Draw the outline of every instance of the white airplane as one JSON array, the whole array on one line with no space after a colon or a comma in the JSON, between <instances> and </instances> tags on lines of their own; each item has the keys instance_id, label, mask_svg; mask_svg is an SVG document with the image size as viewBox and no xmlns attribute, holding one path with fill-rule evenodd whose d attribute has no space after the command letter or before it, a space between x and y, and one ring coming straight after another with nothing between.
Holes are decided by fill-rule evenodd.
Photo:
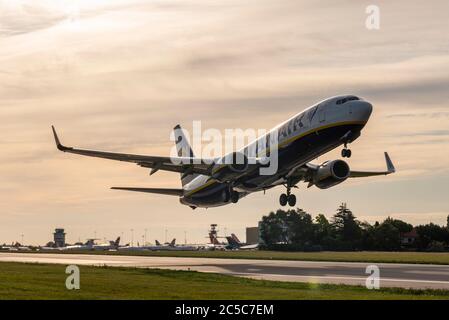
<instances>
[{"instance_id":1,"label":"white airplane","mask_svg":"<svg viewBox=\"0 0 449 320\"><path fill-rule=\"evenodd\" d=\"M86 243L82 244L78 244L57 248L51 248L54 250L66 251L69 250L101 250L117 250L119 246L120 238L119 236L115 241L109 241L109 243L96 244L95 241L99 239L87 239ZM42 248L45 249L47 248Z\"/></svg>"},{"instance_id":2,"label":"white airplane","mask_svg":"<svg viewBox=\"0 0 449 320\"><path fill-rule=\"evenodd\" d=\"M115 241L109 241L109 243L95 244L92 247L93 250L116 250L119 248L120 238L119 236Z\"/></svg>"},{"instance_id":3,"label":"white airplane","mask_svg":"<svg viewBox=\"0 0 449 320\"><path fill-rule=\"evenodd\" d=\"M184 245L177 245L176 243L176 239L174 238L170 243L166 243L162 244L157 240L155 241L157 245L148 247L149 250L158 251L162 250L167 251L194 251L199 249L198 246Z\"/></svg>"},{"instance_id":4,"label":"white airplane","mask_svg":"<svg viewBox=\"0 0 449 320\"><path fill-rule=\"evenodd\" d=\"M119 247L119 250L148 250L152 251L161 250L168 250L168 248L174 247L177 239L173 239L170 243L166 243L162 244L157 240L155 240L155 245L145 245L139 246L141 245L133 246L128 245L121 247Z\"/></svg>"},{"instance_id":5,"label":"white airplane","mask_svg":"<svg viewBox=\"0 0 449 320\"><path fill-rule=\"evenodd\" d=\"M63 251L69 250L67 251L74 250L93 250L94 244L95 246L95 240L97 239L87 239L86 243L84 244L78 244L62 247L56 249Z\"/></svg>"},{"instance_id":6,"label":"white airplane","mask_svg":"<svg viewBox=\"0 0 449 320\"><path fill-rule=\"evenodd\" d=\"M228 242L228 246L226 247L227 249L236 250L253 250L258 249L259 245L260 244L250 244L242 243L234 233L232 233L231 236L227 236L226 238Z\"/></svg>"},{"instance_id":7,"label":"white airplane","mask_svg":"<svg viewBox=\"0 0 449 320\"><path fill-rule=\"evenodd\" d=\"M348 178L365 177L390 174L396 171L386 151L385 156L387 171L352 171L346 162L340 159L325 162L318 165L309 162L343 144L342 157L351 157L351 150L346 146L359 137L372 112L372 104L351 94L329 98L310 107L277 126L265 135L236 152L217 159L211 165L211 159L199 159L195 157L186 137L178 124L174 129L179 158L116 153L79 149L62 145L53 126L53 133L57 147L60 151L87 156L130 162L145 168L151 168L150 175L160 170L172 171L181 173L182 188L178 189L115 187L113 189L178 196L181 203L194 209L198 207L213 207L236 203L242 198L253 192L262 191L281 185L285 186L286 193L281 194L279 201L281 205L296 206L296 196L290 192L301 181L308 183L308 187L315 186L321 189L325 189L343 182ZM277 134L278 160L278 168L275 174L261 176L259 168L267 165L262 155L269 155L272 139ZM248 156L255 149L255 156ZM243 159L240 163L234 159ZM231 157L235 161L228 161Z\"/></svg>"},{"instance_id":8,"label":"white airplane","mask_svg":"<svg viewBox=\"0 0 449 320\"><path fill-rule=\"evenodd\" d=\"M16 242L9 246L5 245L0 248L0 250L17 251L30 251L32 250L30 247L21 245L19 242Z\"/></svg>"},{"instance_id":9,"label":"white airplane","mask_svg":"<svg viewBox=\"0 0 449 320\"><path fill-rule=\"evenodd\" d=\"M132 246L127 246L119 247L119 250L132 251L142 251L140 250L149 251L192 251L199 250L199 246L180 245L176 245L176 239L174 239L169 243L162 244L157 240L155 240L155 245Z\"/></svg>"}]
</instances>

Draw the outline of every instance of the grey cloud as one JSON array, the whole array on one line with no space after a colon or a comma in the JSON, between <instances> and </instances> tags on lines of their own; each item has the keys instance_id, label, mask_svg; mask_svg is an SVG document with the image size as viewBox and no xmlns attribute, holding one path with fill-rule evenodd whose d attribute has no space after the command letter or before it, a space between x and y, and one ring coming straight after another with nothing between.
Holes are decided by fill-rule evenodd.
<instances>
[{"instance_id":1,"label":"grey cloud","mask_svg":"<svg viewBox=\"0 0 449 320\"><path fill-rule=\"evenodd\" d=\"M444 111L440 112L436 112L422 113L423 112L415 113L404 113L388 115L385 117L390 118L413 118L420 117L439 118L444 118L449 117L449 112L445 112Z\"/></svg>"},{"instance_id":2,"label":"grey cloud","mask_svg":"<svg viewBox=\"0 0 449 320\"><path fill-rule=\"evenodd\" d=\"M429 131L411 132L405 134L401 134L404 136L449 136L449 130L427 130Z\"/></svg>"},{"instance_id":3,"label":"grey cloud","mask_svg":"<svg viewBox=\"0 0 449 320\"><path fill-rule=\"evenodd\" d=\"M24 4L14 10L1 10L4 12L0 14L0 36L9 36L23 34L43 29L48 28L67 18L65 14L50 11L39 5L31 4Z\"/></svg>"},{"instance_id":4,"label":"grey cloud","mask_svg":"<svg viewBox=\"0 0 449 320\"><path fill-rule=\"evenodd\" d=\"M387 149L399 166L398 174L372 184L372 188L393 183L407 170L416 170L410 179L422 177L423 181L395 185L394 190L423 185L436 170L447 170L444 152L449 134L445 126L434 126L436 118L442 125L448 117L449 86L446 32L447 13L442 10L429 15L427 3L382 1L382 30L371 33L364 28L364 4L346 0L330 3L294 1L184 1L144 1L105 1L101 8L86 0L88 9L80 11L80 18L90 29L72 33L57 26L66 15L53 11L37 10L1 19L2 68L8 73L0 73L0 110L3 156L0 166L7 175L5 185L17 187L4 194L1 201L8 211L21 212L31 222L35 213L47 211L58 216L58 223L69 225L70 210L78 213L78 205L93 210L86 198L100 200L105 196L92 186L102 178L101 187L128 179L154 186L154 180L146 181L147 173L126 174L129 166L93 160L84 169L82 159L62 156L55 148L49 125L55 124L64 143L85 148L149 154L167 154L172 143L167 139L173 125L180 123L189 129L192 120L203 120L203 128L269 128L323 98L343 93L352 93L362 96L384 111L399 104L402 110L391 108L396 114L372 120L356 146L360 168L373 162L369 157ZM145 213L140 222L154 225L154 218L147 210L155 211L160 198L113 194L115 201L102 202L87 224L80 223L86 230L96 223L102 225L99 212L117 211L117 218L125 211L116 209L119 203L137 218L140 212ZM266 201L254 194L237 207L227 207L213 212L224 221L231 216L241 219L240 210L251 212L248 224L258 220L263 211L252 209L259 198L258 209L277 202L274 192ZM417 197L400 194L383 202L389 210L398 210L399 202L419 207L427 206L434 201L421 201L426 192L435 193L426 184ZM162 199L160 209L168 214L159 217L162 225L170 225L174 219L184 221L189 209ZM332 205L355 194L358 199L372 199L372 194L387 195L382 188L348 194L343 193L347 185L330 190ZM166 175L159 181L169 187L179 182L179 175ZM314 208L323 201L311 201L315 192L311 189L303 199ZM35 215L42 224L57 223L52 219ZM379 206L364 203L363 210L377 211ZM50 38L36 31L52 27ZM412 144L421 144L426 152L418 152ZM433 9L448 2L444 1L434 1ZM397 136L396 129L411 136ZM53 190L42 186L50 183L56 186ZM27 33L26 37L6 37ZM59 199L61 205L48 206ZM414 111L426 120L420 122ZM442 158L437 162L431 161L434 157ZM107 172L101 176L95 170Z\"/></svg>"}]
</instances>

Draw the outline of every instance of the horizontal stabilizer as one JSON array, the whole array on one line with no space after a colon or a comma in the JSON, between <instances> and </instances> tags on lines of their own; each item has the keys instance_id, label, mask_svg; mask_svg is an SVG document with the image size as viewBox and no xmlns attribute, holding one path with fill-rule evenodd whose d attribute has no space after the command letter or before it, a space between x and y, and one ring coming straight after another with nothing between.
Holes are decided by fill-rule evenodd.
<instances>
[{"instance_id":1,"label":"horizontal stabilizer","mask_svg":"<svg viewBox=\"0 0 449 320\"><path fill-rule=\"evenodd\" d=\"M157 188L145 188L125 187L112 187L111 189L117 190L121 190L139 192L149 193L160 194L175 196L182 196L183 194L183 190L181 189L177 189Z\"/></svg>"}]
</instances>

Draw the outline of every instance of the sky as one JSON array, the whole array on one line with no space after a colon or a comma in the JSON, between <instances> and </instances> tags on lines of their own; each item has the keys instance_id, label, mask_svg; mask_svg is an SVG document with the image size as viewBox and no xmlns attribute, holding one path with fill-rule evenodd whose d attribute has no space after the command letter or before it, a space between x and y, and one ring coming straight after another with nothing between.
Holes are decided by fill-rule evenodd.
<instances>
[{"instance_id":1,"label":"sky","mask_svg":"<svg viewBox=\"0 0 449 320\"><path fill-rule=\"evenodd\" d=\"M351 180L326 190L308 189L302 184L295 190L299 206L314 216L321 213L331 218L340 203L345 202L359 220L373 222L391 216L416 224L429 223L445 224L449 211L449 39L448 0L436 0L430 4L416 1L376 1L228 0L224 1L176 0L155 1L69 0L0 0L0 244L23 240L28 244L43 244L51 240L54 227L65 227L69 243L92 237L112 239L121 234L125 242L141 241L146 229L148 240L177 238L179 242L205 242L209 224L218 223L221 234L233 232L244 239L246 226L256 226L263 215L279 208L278 199L282 187L248 196L236 205L194 211L180 204L177 198L110 190L110 186L180 187L179 174L160 172L150 177L148 170L132 164L65 154L56 150L50 128L54 123L63 143L84 148L153 155L170 155L170 130L179 122L189 131L194 121L201 120L203 129L215 128L221 130L239 128L269 129L315 103L328 97L348 93L360 96L373 104L374 111L360 138L351 145L353 156L347 161L352 169L384 169L383 151L388 151L397 169L394 175ZM366 29L366 7L373 4L380 8L380 29ZM339 149L320 157L315 163L340 158Z\"/></svg>"}]
</instances>

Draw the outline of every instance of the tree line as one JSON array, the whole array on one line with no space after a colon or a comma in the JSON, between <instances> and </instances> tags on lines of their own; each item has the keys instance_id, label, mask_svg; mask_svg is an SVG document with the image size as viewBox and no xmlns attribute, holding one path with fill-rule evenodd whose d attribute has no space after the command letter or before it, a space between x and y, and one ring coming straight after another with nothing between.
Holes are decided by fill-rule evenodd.
<instances>
[{"instance_id":1,"label":"tree line","mask_svg":"<svg viewBox=\"0 0 449 320\"><path fill-rule=\"evenodd\" d=\"M393 251L405 250L428 251L449 251L449 215L447 226L441 226L431 223L414 227L413 225L404 221L387 217L384 221L372 223L358 221L346 204L342 204L329 221L322 213L313 218L310 214L301 209L284 211L280 209L263 217L260 226L261 249L299 251L319 251L323 250L346 251L370 250Z\"/></svg>"}]
</instances>

